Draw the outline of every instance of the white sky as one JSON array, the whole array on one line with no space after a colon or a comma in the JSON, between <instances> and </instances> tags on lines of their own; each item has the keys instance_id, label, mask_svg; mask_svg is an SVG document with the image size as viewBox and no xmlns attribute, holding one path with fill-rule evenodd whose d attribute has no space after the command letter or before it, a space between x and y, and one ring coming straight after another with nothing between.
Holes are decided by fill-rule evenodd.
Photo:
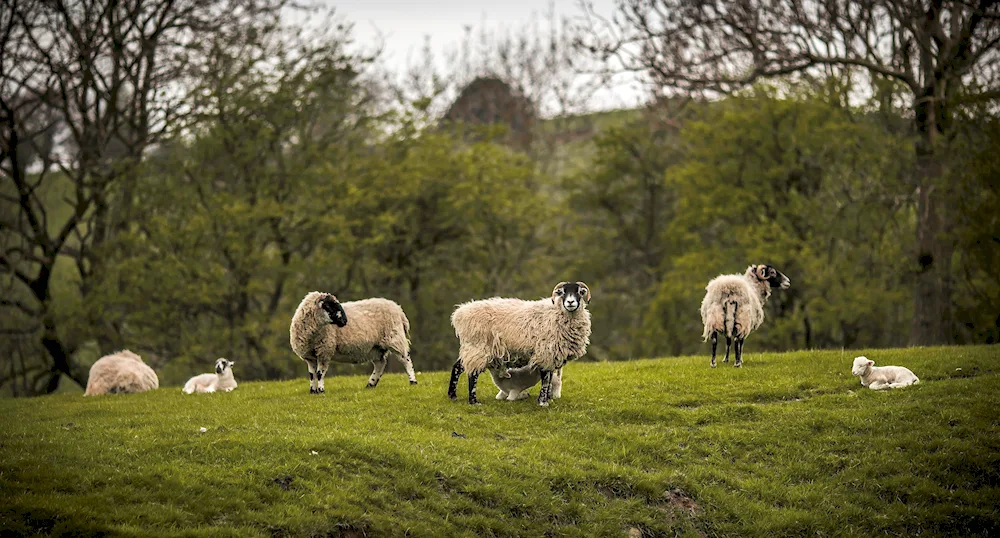
<instances>
[{"instance_id":1,"label":"white sky","mask_svg":"<svg viewBox=\"0 0 1000 538\"><path fill-rule=\"evenodd\" d=\"M440 62L449 53L454 51L464 39L468 27L472 27L474 36L484 27L490 32L515 32L547 17L550 10L554 10L557 19L582 15L583 11L578 0L555 0L551 3L544 0L439 0L419 1L397 0L318 0L325 5L334 7L338 16L354 24L353 35L356 45L363 50L373 50L380 40L384 44L382 62L390 70L402 73L408 65L418 63L425 41L428 36L435 56ZM596 95L590 108L601 109L634 107L641 101L642 91L634 82L622 82ZM596 14L609 18L614 10L614 0L589 0Z\"/></svg>"}]
</instances>

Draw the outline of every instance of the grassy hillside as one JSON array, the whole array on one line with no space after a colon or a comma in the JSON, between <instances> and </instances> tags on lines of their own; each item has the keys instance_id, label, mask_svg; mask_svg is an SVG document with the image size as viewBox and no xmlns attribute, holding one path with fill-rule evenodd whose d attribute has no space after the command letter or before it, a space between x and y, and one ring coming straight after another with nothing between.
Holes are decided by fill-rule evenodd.
<instances>
[{"instance_id":1,"label":"grassy hillside","mask_svg":"<svg viewBox=\"0 0 1000 538\"><path fill-rule=\"evenodd\" d=\"M627 536L706 535L984 535L1000 533L1000 348L995 346L866 351L877 364L904 364L921 377L922 384L893 392L864 391L849 371L854 352L805 352L748 355L745 369L709 369L707 357L571 365L566 371L563 398L544 410L528 399L513 403L490 400L476 407L446 399L446 373L420 374L420 386L409 387L403 374L387 375L376 390L363 390L364 376L328 379L326 396L309 396L306 381L242 384L234 393L185 396L175 386L146 394L86 398L67 394L28 400L0 400L0 527L10 534L110 533L130 535L281 536ZM488 398L493 385L484 377L480 393Z\"/></svg>"}]
</instances>

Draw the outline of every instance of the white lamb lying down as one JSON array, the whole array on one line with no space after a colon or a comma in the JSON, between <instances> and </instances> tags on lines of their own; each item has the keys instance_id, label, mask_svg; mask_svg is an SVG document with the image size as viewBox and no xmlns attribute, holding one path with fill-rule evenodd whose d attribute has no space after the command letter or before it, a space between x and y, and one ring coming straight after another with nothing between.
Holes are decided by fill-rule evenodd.
<instances>
[{"instance_id":1,"label":"white lamb lying down","mask_svg":"<svg viewBox=\"0 0 1000 538\"><path fill-rule=\"evenodd\" d=\"M852 370L853 375L860 377L862 385L874 390L878 390L890 388L898 388L919 383L917 376L909 369L899 366L892 366L876 367L872 361L862 355L854 359Z\"/></svg>"},{"instance_id":2,"label":"white lamb lying down","mask_svg":"<svg viewBox=\"0 0 1000 538\"><path fill-rule=\"evenodd\" d=\"M223 391L228 392L234 390L237 386L232 369L234 362L220 357L216 362L216 373L212 374L201 374L190 379L185 385L183 389L183 393L190 394L195 392L204 393L209 393L217 391Z\"/></svg>"},{"instance_id":3,"label":"white lamb lying down","mask_svg":"<svg viewBox=\"0 0 1000 538\"><path fill-rule=\"evenodd\" d=\"M495 385L500 389L495 399L512 401L531 397L527 390L539 383L541 379L541 373L539 367L527 365L522 367L503 370L495 368L488 369ZM562 373L562 367L553 372L552 381L552 398L556 399L561 397Z\"/></svg>"}]
</instances>

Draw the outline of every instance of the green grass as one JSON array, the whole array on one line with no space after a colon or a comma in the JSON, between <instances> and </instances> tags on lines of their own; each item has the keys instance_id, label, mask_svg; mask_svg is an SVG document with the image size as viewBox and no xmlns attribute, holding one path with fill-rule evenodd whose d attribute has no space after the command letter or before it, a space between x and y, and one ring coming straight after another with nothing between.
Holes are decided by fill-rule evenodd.
<instances>
[{"instance_id":1,"label":"green grass","mask_svg":"<svg viewBox=\"0 0 1000 538\"><path fill-rule=\"evenodd\" d=\"M446 399L447 373L422 374L419 386L409 387L403 374L386 375L376 390L363 390L364 376L329 378L325 397L307 395L307 381L244 383L233 393L186 396L174 387L144 394L84 398L73 394L0 402L0 528L11 534L114 534L156 536L624 536L634 527L644 536L703 535L733 536L996 535L1000 530L1000 346L750 354L744 369L709 369L706 357L570 365L566 371L563 398L544 410L530 400L497 403L488 377L481 383L484 405L476 407ZM862 352L880 364L903 364L919 374L922 384L890 392L864 391L850 373L851 358Z\"/></svg>"}]
</instances>

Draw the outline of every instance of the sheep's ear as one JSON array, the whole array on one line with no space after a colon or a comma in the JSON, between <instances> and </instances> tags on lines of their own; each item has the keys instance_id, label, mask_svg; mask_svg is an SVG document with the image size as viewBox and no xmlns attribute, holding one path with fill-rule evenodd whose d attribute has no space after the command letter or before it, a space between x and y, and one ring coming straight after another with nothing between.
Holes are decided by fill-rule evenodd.
<instances>
[{"instance_id":1,"label":"sheep's ear","mask_svg":"<svg viewBox=\"0 0 1000 538\"><path fill-rule=\"evenodd\" d=\"M874 362L870 360L869 359L868 364L869 366L873 366L874 364Z\"/></svg>"},{"instance_id":2,"label":"sheep's ear","mask_svg":"<svg viewBox=\"0 0 1000 538\"><path fill-rule=\"evenodd\" d=\"M592 296L590 288L582 281L578 281L576 284L584 290L583 297L584 301L589 304L591 301Z\"/></svg>"}]
</instances>

